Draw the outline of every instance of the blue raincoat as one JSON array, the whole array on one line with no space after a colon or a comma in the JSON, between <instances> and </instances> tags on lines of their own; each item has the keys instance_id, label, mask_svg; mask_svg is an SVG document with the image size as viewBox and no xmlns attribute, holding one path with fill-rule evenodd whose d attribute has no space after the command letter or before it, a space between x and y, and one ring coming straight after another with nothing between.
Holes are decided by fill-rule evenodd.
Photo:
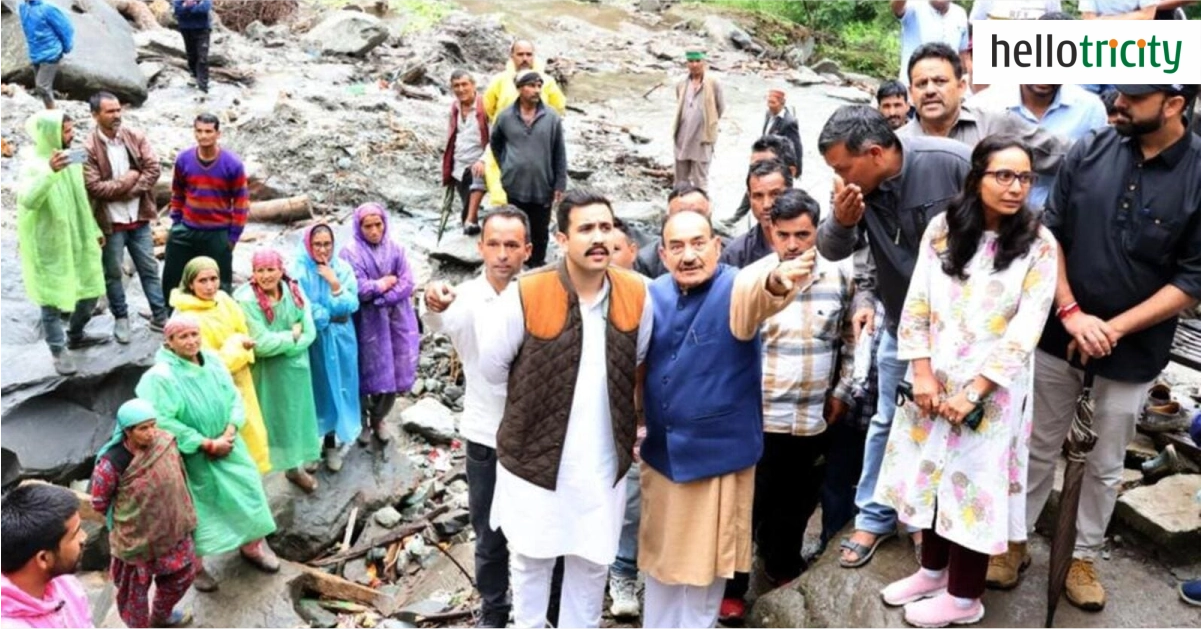
<instances>
[{"instance_id":1,"label":"blue raincoat","mask_svg":"<svg viewBox=\"0 0 1201 629\"><path fill-rule=\"evenodd\" d=\"M327 225L319 224L308 228L304 234L303 248L290 274L301 286L310 301L317 337L309 349L310 363L319 429L322 436L334 432L340 442L350 442L357 437L361 429L358 359L358 344L352 316L359 308L358 284L353 270L349 263L331 252L330 264L341 286L339 295L334 295L329 284L319 273L311 245L315 229L328 229Z\"/></svg>"}]
</instances>

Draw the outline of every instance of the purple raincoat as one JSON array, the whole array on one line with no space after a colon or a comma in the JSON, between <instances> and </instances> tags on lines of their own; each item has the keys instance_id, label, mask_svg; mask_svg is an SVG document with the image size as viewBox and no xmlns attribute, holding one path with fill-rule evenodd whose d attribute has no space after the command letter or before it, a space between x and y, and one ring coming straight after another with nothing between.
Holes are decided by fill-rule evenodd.
<instances>
[{"instance_id":1,"label":"purple raincoat","mask_svg":"<svg viewBox=\"0 0 1201 629\"><path fill-rule=\"evenodd\" d=\"M353 315L358 340L359 354L360 394L407 393L414 383L419 355L420 336L411 298L414 287L414 280L403 248L388 236L388 217L383 207L375 203L367 203L354 210L353 240L338 254L351 265L357 280L360 309ZM372 245L364 236L361 229L363 219L372 214L380 216L384 224L384 239L379 245ZM399 281L388 291L380 291L380 278L393 274Z\"/></svg>"}]
</instances>

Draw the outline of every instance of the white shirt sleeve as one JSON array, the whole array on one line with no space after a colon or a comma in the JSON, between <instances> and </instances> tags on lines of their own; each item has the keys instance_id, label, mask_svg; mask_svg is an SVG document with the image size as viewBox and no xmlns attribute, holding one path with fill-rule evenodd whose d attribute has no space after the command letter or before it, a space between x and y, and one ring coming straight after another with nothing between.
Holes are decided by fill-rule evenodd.
<instances>
[{"instance_id":1,"label":"white shirt sleeve","mask_svg":"<svg viewBox=\"0 0 1201 629\"><path fill-rule=\"evenodd\" d=\"M647 354L653 329L654 311L652 299L648 289L645 300L639 327L637 342L637 364L640 365L644 362Z\"/></svg>"},{"instance_id":2,"label":"white shirt sleeve","mask_svg":"<svg viewBox=\"0 0 1201 629\"><path fill-rule=\"evenodd\" d=\"M495 301L495 312L491 317L481 318L480 333L480 369L485 380L491 384L499 386L507 386L510 368L522 345L525 333L523 312L519 291L516 286L511 286Z\"/></svg>"}]
</instances>

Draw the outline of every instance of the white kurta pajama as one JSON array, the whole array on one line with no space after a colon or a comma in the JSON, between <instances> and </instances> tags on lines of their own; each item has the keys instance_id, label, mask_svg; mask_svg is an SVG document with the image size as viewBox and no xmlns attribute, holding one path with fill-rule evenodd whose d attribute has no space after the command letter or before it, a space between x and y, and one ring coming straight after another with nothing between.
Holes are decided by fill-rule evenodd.
<instances>
[{"instance_id":1,"label":"white kurta pajama","mask_svg":"<svg viewBox=\"0 0 1201 629\"><path fill-rule=\"evenodd\" d=\"M615 485L617 458L610 415L605 337L610 286L608 281L593 304L580 303L583 328L581 357L555 491L550 491L517 477L499 463L490 523L504 532L510 544L515 623L518 627L544 626L554 559L566 555L560 627L596 627L600 621L608 565L615 560L626 501L626 483L624 475ZM497 301L496 324L488 346L482 349L481 367L487 380L494 383L508 383L509 367L520 350L525 333L524 318L519 291L508 291ZM639 326L636 357L639 364L644 360L651 335L653 312L648 295Z\"/></svg>"},{"instance_id":2,"label":"white kurta pajama","mask_svg":"<svg viewBox=\"0 0 1201 629\"><path fill-rule=\"evenodd\" d=\"M935 417L920 417L915 403L898 407L886 450L875 499L896 509L900 520L914 527L935 529L944 539L989 556L1005 552L1015 526L1024 532L1026 480L1030 431L1033 354L1052 304L1057 277L1056 244L1049 231L1042 227L1029 252L1000 273L992 270L997 251L996 234L987 231L966 270L969 278L963 282L942 272L940 254L946 250L946 216L933 219L922 241L898 330L898 359L911 361L927 357L945 395L955 395L981 374L999 386L986 400L984 420L976 430ZM912 383L912 366L906 378Z\"/></svg>"}]
</instances>

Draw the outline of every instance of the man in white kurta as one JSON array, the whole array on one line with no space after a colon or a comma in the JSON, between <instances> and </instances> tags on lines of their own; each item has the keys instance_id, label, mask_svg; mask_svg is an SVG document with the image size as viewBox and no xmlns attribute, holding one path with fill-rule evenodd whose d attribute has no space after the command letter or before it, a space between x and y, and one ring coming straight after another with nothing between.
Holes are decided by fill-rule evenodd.
<instances>
[{"instance_id":1,"label":"man in white kurta","mask_svg":"<svg viewBox=\"0 0 1201 629\"><path fill-rule=\"evenodd\" d=\"M614 278L629 286L632 279L645 299L645 287L632 273L607 269L613 217L606 201L573 208L566 226L562 213L558 220L561 232L556 235L568 256L557 268L545 268L531 275L557 273L570 295L568 307L577 302L582 330L578 368L553 489L541 487L506 467L504 429L497 445L501 455L491 513L491 525L502 530L509 541L515 626L521 627L545 627L552 572L557 557L565 557L559 624L565 627L598 627L609 564L615 559L626 500L625 469L619 469L618 445L614 438L607 338L614 301ZM481 368L486 379L494 383L509 382L511 406L514 386L545 386L509 378L511 371L523 350L530 353L528 322L542 316L536 300L523 305L522 290L504 292L494 307L495 326L482 355ZM648 304L637 321L636 361L641 364L649 343L653 314ZM599 290L582 286L587 281L598 281ZM590 228L591 234L576 234L578 227Z\"/></svg>"}]
</instances>

